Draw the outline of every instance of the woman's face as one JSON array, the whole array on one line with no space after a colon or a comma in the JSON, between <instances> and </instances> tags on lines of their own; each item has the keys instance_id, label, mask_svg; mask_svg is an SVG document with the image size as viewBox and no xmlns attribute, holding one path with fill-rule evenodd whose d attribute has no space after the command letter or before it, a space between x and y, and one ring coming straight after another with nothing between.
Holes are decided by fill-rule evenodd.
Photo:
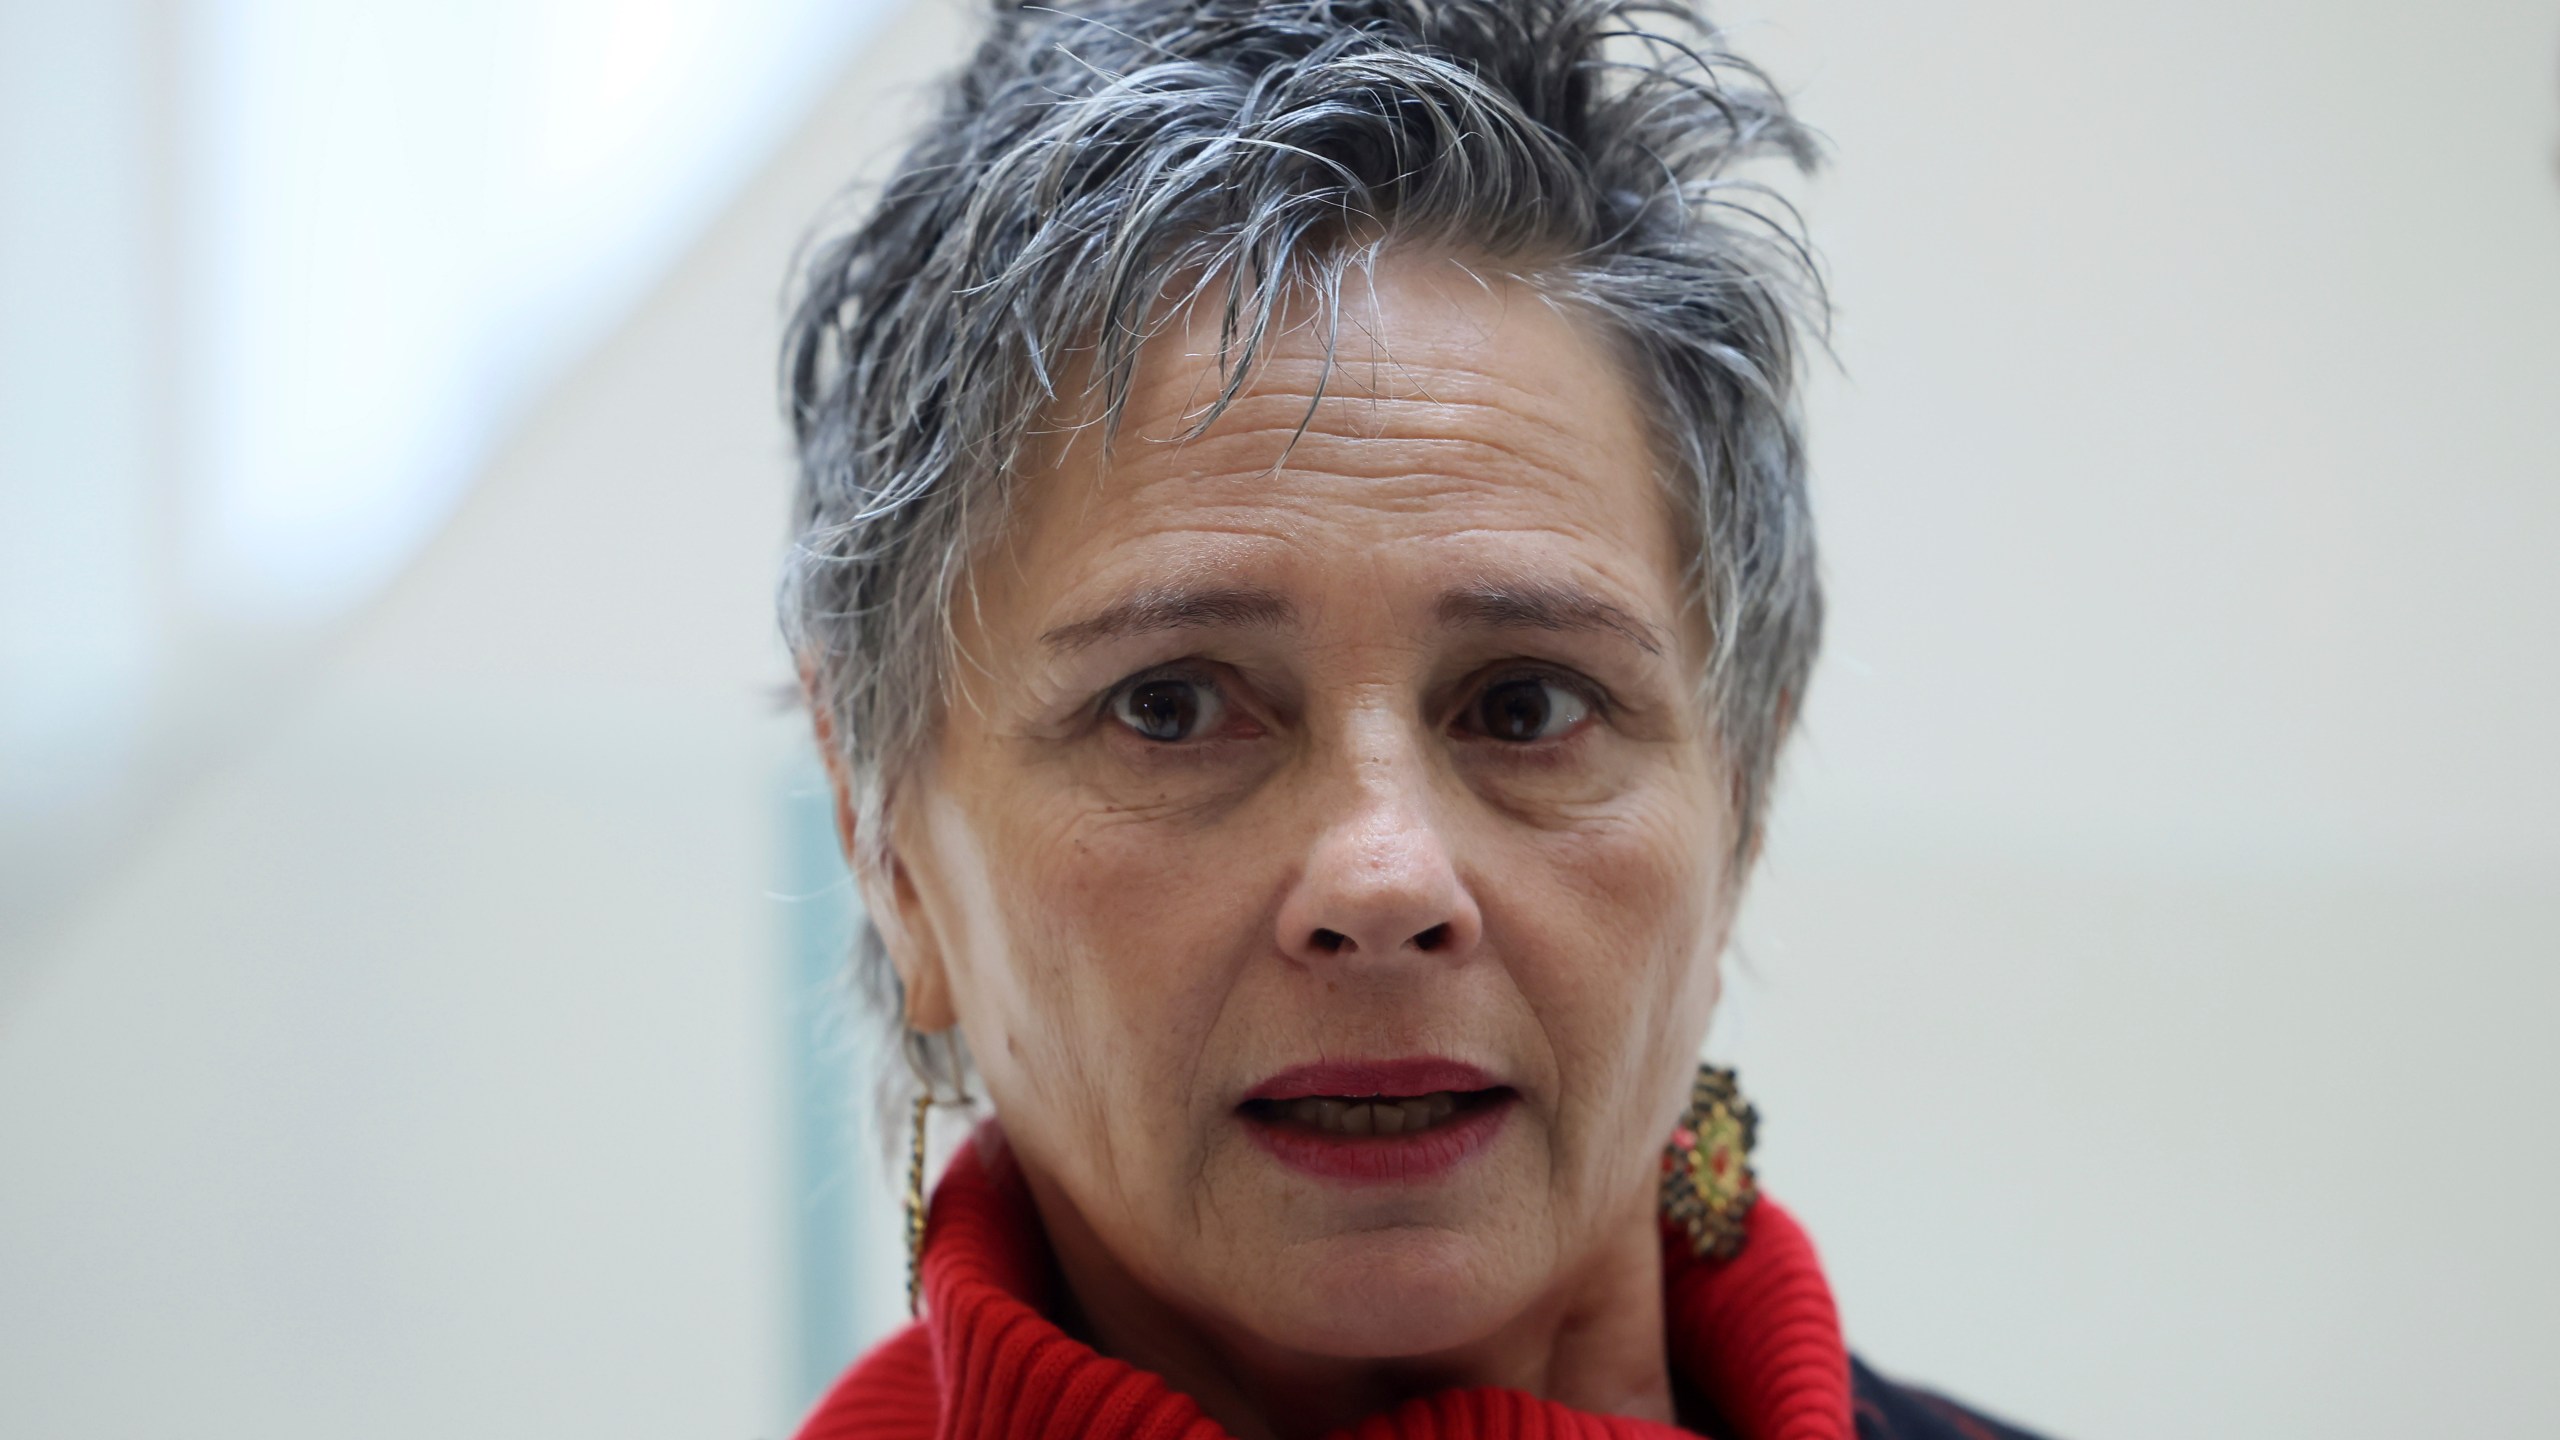
<instances>
[{"instance_id":1,"label":"woman's face","mask_svg":"<svg viewBox=\"0 0 2560 1440\"><path fill-rule=\"evenodd\" d=\"M1717 994L1735 824L1725 772L1694 693L1705 637L1682 597L1683 553L1634 398L1607 346L1522 286L1441 260L1390 256L1350 287L1329 384L1319 326L1287 329L1248 394L1198 440L1166 442L1218 385L1214 323L1170 330L1145 352L1123 434L1106 461L1092 426L1060 440L1024 485L1007 541L981 560L954 608L961 657L936 755L892 800L894 870L872 898L925 1029L955 1014L1051 1226L1088 1236L1148 1296L1211 1331L1315 1356L1380 1357L1456 1349L1527 1312L1649 1217L1659 1155Z\"/></svg>"}]
</instances>

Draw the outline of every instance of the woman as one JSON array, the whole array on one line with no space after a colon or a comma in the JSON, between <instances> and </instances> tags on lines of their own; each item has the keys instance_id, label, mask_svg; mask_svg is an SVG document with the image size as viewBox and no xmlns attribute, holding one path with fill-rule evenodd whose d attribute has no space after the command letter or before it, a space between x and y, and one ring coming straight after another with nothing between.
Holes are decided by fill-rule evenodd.
<instances>
[{"instance_id":1,"label":"woman","mask_svg":"<svg viewBox=\"0 0 2560 1440\"><path fill-rule=\"evenodd\" d=\"M1733 170L1814 149L1779 97L1686 9L1631 0L1109 0L1005 11L864 224L812 254L785 364L804 468L785 610L871 926L861 964L904 1031L916 1089L919 1202L925 1104L980 1097L992 1109L918 1223L921 1320L854 1367L805 1436L1723 1435L1761 1440L2015 1434L1854 1365L1807 1239L1748 1175L1749 1107L1697 1059L1778 754L1813 660L1821 611L1792 405L1798 311L1817 300L1798 240Z\"/></svg>"}]
</instances>

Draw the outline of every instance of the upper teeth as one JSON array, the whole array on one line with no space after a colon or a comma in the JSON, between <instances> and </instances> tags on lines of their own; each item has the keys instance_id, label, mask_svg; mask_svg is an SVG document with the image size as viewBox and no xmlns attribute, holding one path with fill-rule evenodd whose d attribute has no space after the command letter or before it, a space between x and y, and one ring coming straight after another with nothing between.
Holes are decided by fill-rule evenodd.
<instances>
[{"instance_id":1,"label":"upper teeth","mask_svg":"<svg viewBox=\"0 0 2560 1440\"><path fill-rule=\"evenodd\" d=\"M1359 1099L1309 1097L1283 1102L1280 1113L1286 1118L1331 1133L1359 1135L1393 1135L1425 1128L1449 1117L1458 1105L1454 1092L1439 1092L1405 1099L1378 1097Z\"/></svg>"}]
</instances>

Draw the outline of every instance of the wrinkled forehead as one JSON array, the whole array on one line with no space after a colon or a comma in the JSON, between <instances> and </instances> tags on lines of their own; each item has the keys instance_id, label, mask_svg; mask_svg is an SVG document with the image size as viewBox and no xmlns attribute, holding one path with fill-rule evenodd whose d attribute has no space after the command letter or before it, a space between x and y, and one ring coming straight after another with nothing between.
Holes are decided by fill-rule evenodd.
<instances>
[{"instance_id":1,"label":"wrinkled forehead","mask_svg":"<svg viewBox=\"0 0 2560 1440\"><path fill-rule=\"evenodd\" d=\"M1140 350L1116 429L1089 392L1077 412L1050 425L1014 482L1007 526L981 576L1014 604L1045 611L1098 587L1211 583L1253 568L1264 586L1297 577L1318 589L1346 567L1420 566L1443 591L1476 581L1597 587L1654 625L1677 626L1685 611L1689 556L1637 392L1609 339L1588 320L1506 273L1446 257L1392 252L1347 274L1336 304L1302 298L1269 338L1232 403L1218 405L1235 357L1209 304L1175 312Z\"/></svg>"},{"instance_id":2,"label":"wrinkled forehead","mask_svg":"<svg viewBox=\"0 0 2560 1440\"><path fill-rule=\"evenodd\" d=\"M1169 285L1116 376L1100 372L1109 347L1089 343L1064 358L1056 388L1061 399L1038 418L1025 474L1056 468L1080 447L1117 454L1121 441L1196 438L1206 427L1237 433L1248 427L1212 425L1234 407L1280 412L1293 432L1359 434L1359 410L1382 414L1401 401L1496 407L1529 421L1551 420L1595 406L1634 419L1634 394L1614 336L1538 283L1539 266L1404 243L1308 257L1293 282L1280 286L1267 325L1256 331L1227 315L1228 283L1223 275L1186 276Z\"/></svg>"}]
</instances>

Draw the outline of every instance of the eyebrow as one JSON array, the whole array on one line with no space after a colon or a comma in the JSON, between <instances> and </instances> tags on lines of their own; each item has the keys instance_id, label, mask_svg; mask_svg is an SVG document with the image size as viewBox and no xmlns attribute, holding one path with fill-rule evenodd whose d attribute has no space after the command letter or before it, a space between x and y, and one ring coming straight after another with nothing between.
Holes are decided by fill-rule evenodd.
<instances>
[{"instance_id":1,"label":"eyebrow","mask_svg":"<svg viewBox=\"0 0 2560 1440\"><path fill-rule=\"evenodd\" d=\"M1661 655L1663 640L1660 629L1596 594L1572 585L1537 582L1482 584L1449 591L1438 601L1437 614L1442 624L1566 632L1577 631L1614 634L1652 655Z\"/></svg>"},{"instance_id":2,"label":"eyebrow","mask_svg":"<svg viewBox=\"0 0 2560 1440\"><path fill-rule=\"evenodd\" d=\"M1185 630L1286 627L1297 622L1296 608L1283 596L1261 589L1223 587L1202 589L1169 588L1146 591L1118 600L1092 616L1045 631L1041 639L1049 649L1065 654L1131 636ZM1662 652L1661 631L1622 607L1575 585L1534 582L1493 582L1445 591L1434 608L1441 625L1612 634L1655 656Z\"/></svg>"},{"instance_id":3,"label":"eyebrow","mask_svg":"<svg viewBox=\"0 0 2560 1440\"><path fill-rule=\"evenodd\" d=\"M1236 628L1278 628L1294 623L1297 612L1287 599L1270 591L1243 588L1173 589L1146 591L1115 602L1094 615L1044 632L1042 640L1050 649L1064 653L1131 636L1177 630Z\"/></svg>"}]
</instances>

